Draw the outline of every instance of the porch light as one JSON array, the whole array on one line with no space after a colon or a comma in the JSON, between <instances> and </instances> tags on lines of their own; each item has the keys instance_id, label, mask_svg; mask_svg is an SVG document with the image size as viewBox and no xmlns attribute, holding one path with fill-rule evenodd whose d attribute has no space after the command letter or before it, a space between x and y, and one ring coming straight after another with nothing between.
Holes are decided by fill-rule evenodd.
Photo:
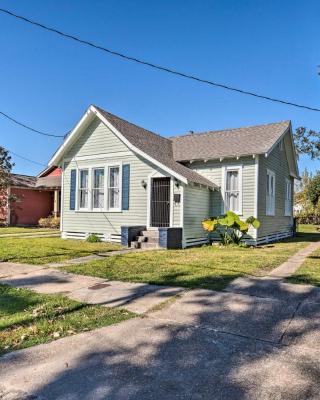
<instances>
[{"instance_id":1,"label":"porch light","mask_svg":"<svg viewBox=\"0 0 320 400\"><path fill-rule=\"evenodd\" d=\"M141 183L142 186L145 190L147 187L147 182L144 180L142 180Z\"/></svg>"}]
</instances>

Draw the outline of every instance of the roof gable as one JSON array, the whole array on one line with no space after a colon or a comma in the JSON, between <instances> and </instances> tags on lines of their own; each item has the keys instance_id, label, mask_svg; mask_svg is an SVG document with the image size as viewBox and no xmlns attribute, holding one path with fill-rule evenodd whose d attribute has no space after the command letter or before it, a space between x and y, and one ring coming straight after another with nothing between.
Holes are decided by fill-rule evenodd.
<instances>
[{"instance_id":1,"label":"roof gable","mask_svg":"<svg viewBox=\"0 0 320 400\"><path fill-rule=\"evenodd\" d=\"M168 138L163 137L120 118L96 106L90 106L79 122L49 162L49 166L58 165L64 155L73 145L93 120L97 117L130 149L170 174L184 183L192 182L214 188L215 184L203 176L180 163L185 161L214 159L229 157L237 157L256 154L268 154L276 144L289 131L291 136L291 169L293 176L298 176L298 172L290 121L219 131L213 131Z\"/></svg>"},{"instance_id":2,"label":"roof gable","mask_svg":"<svg viewBox=\"0 0 320 400\"><path fill-rule=\"evenodd\" d=\"M257 154L261 154L268 153L272 147L279 139L290 127L290 121L283 121L284 122L233 129L218 131L213 131L183 135L171 138L173 145L173 156L176 161L184 161L206 159L212 159L228 157L236 157Z\"/></svg>"},{"instance_id":3,"label":"roof gable","mask_svg":"<svg viewBox=\"0 0 320 400\"><path fill-rule=\"evenodd\" d=\"M122 119L95 106L90 106L86 113L68 137L49 162L49 165L57 165L61 160L64 154L68 151L89 125L92 120L97 117L121 140L134 152L140 155L149 161L172 175L177 179L185 183L195 183L213 188L217 187L213 182L177 162L173 159L172 144L170 140Z\"/></svg>"}]
</instances>

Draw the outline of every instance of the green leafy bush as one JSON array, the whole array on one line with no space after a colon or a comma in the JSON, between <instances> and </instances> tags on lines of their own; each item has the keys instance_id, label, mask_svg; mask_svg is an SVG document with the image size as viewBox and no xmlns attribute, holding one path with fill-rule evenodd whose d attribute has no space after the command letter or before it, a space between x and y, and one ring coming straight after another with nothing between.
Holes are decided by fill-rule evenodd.
<instances>
[{"instance_id":1,"label":"green leafy bush","mask_svg":"<svg viewBox=\"0 0 320 400\"><path fill-rule=\"evenodd\" d=\"M221 239L222 244L226 245L229 244L235 244L239 245L242 241L243 237L248 231L251 226L255 229L259 228L260 224L259 220L252 216L246 219L246 221L242 221L238 215L231 211L226 212L228 213L218 217L213 217L206 219L202 221L202 225L205 230L210 233L213 232L217 232Z\"/></svg>"},{"instance_id":2,"label":"green leafy bush","mask_svg":"<svg viewBox=\"0 0 320 400\"><path fill-rule=\"evenodd\" d=\"M86 240L86 241L90 243L94 243L101 242L101 240L99 236L95 234L89 234Z\"/></svg>"},{"instance_id":3,"label":"green leafy bush","mask_svg":"<svg viewBox=\"0 0 320 400\"><path fill-rule=\"evenodd\" d=\"M316 206L318 205L320 198L320 174L317 174L310 182L307 190L309 198L313 205Z\"/></svg>"}]
</instances>

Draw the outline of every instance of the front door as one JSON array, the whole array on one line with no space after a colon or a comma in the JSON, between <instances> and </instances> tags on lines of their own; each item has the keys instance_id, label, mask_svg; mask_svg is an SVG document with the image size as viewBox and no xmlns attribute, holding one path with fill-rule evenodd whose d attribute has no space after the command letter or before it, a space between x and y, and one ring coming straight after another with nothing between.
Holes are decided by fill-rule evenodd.
<instances>
[{"instance_id":1,"label":"front door","mask_svg":"<svg viewBox=\"0 0 320 400\"><path fill-rule=\"evenodd\" d=\"M170 178L162 177L164 178L152 178L151 183L151 214L150 227L170 227Z\"/></svg>"}]
</instances>

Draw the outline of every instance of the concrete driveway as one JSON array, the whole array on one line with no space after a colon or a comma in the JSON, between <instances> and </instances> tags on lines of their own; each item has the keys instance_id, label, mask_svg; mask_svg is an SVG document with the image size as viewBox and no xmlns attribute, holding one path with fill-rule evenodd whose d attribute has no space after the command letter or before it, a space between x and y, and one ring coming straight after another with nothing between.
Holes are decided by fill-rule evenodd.
<instances>
[{"instance_id":1,"label":"concrete driveway","mask_svg":"<svg viewBox=\"0 0 320 400\"><path fill-rule=\"evenodd\" d=\"M320 292L311 286L285 284L281 280L271 277L258 280L243 278L235 281L225 292L215 292L207 290L195 290L184 292L161 308L140 317L116 325L61 339L46 345L42 345L8 354L0 358L0 399L56 399L60 400L97 399L229 399L278 399L320 399Z\"/></svg>"}]
</instances>

